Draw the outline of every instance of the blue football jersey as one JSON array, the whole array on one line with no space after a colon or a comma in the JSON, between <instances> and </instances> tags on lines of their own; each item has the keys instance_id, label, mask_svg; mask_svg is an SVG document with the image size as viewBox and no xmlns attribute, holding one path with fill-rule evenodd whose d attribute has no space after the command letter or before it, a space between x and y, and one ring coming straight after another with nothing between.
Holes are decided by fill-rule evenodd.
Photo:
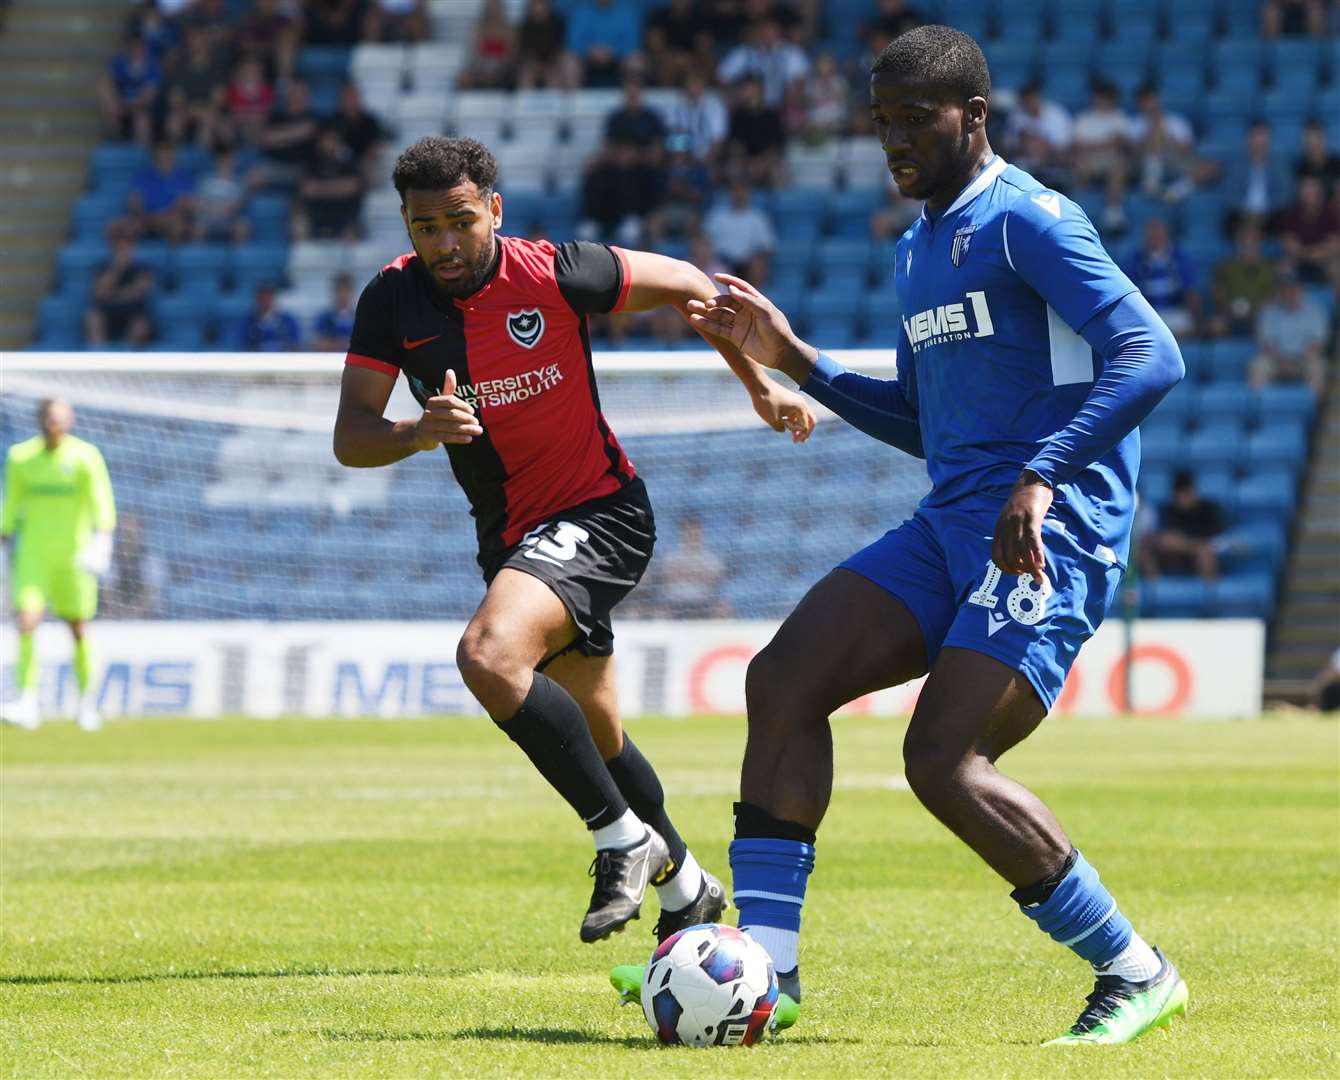
<instances>
[{"instance_id":1,"label":"blue football jersey","mask_svg":"<svg viewBox=\"0 0 1340 1080\"><path fill-rule=\"evenodd\" d=\"M999 509L1020 472L1077 413L1101 370L1101 359L1077 332L1095 315L1137 289L1105 251L1091 222L1075 203L996 156L945 211L924 211L896 246L895 284L902 315L898 352L899 381L917 413L932 487L924 506L960 505ZM1133 430L1113 449L1071 479L1056 485L1055 502L1094 549L1101 544L1126 561L1139 457L1139 433Z\"/></svg>"}]
</instances>

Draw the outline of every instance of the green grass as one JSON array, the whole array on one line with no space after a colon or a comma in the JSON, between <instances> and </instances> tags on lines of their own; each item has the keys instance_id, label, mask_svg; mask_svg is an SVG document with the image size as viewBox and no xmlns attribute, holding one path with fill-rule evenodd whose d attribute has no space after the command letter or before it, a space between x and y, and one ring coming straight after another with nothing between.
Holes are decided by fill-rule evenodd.
<instances>
[{"instance_id":1,"label":"green grass","mask_svg":"<svg viewBox=\"0 0 1340 1080\"><path fill-rule=\"evenodd\" d=\"M860 718L838 723L838 790L821 836L802 949L807 995L800 1025L778 1041L746 1051L658 1048L638 1009L619 1009L605 979L610 965L646 958L654 910L614 941L583 947L576 930L588 896L589 845L577 821L488 722L131 722L85 737L66 724L1 735L0 1073L16 1076L837 1076L1336 1076L1339 1071L1338 726L1310 718L1249 722L1051 721L1005 763L1050 803L1146 938L1167 948L1191 986L1190 1018L1127 1048L1039 1048L1072 1021L1092 983L1082 963L1044 938L1014 910L1000 882L897 786L901 723ZM638 741L663 774L681 831L722 878L743 722L728 719L634 724Z\"/></svg>"}]
</instances>

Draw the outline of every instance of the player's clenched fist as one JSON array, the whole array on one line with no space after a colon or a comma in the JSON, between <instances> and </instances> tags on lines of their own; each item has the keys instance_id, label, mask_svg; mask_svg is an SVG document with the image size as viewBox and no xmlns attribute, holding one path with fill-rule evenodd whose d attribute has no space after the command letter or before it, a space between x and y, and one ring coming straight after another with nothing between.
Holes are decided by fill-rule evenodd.
<instances>
[{"instance_id":1,"label":"player's clenched fist","mask_svg":"<svg viewBox=\"0 0 1340 1080\"><path fill-rule=\"evenodd\" d=\"M429 450L441 444L469 444L476 435L482 435L483 430L470 404L455 394L457 383L455 371L449 369L446 373L441 393L428 399L422 415L415 425L415 447L419 450Z\"/></svg>"}]
</instances>

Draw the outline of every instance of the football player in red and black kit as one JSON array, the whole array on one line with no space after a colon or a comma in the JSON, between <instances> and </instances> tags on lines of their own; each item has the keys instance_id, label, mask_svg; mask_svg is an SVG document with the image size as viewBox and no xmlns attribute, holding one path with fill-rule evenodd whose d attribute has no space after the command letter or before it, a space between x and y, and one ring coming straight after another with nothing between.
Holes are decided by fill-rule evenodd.
<instances>
[{"instance_id":1,"label":"football player in red and black kit","mask_svg":"<svg viewBox=\"0 0 1340 1080\"><path fill-rule=\"evenodd\" d=\"M456 650L461 677L494 720L581 817L595 838L594 891L580 930L582 941L599 941L637 916L648 882L657 888L662 909L656 933L661 941L685 925L718 920L726 901L720 882L700 868L666 814L661 782L621 726L613 667L611 610L642 578L656 537L648 494L601 412L593 370L587 315L642 310L715 296L717 289L702 271L683 261L586 242L560 244L496 235L504 214L493 154L475 139L428 137L406 149L392 175L414 250L386 266L366 287L357 306L335 428L335 455L345 466L378 467L442 445L472 506L486 591ZM713 342L747 389L762 420L802 442L815 419L801 396L780 387L733 347ZM418 420L390 422L382 414L401 372L424 410Z\"/></svg>"}]
</instances>

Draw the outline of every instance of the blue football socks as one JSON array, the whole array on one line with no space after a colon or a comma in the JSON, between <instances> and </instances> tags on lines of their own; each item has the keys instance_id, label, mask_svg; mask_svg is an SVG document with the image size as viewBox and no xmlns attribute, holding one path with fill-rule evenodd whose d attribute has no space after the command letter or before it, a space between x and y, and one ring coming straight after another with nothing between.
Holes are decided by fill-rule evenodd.
<instances>
[{"instance_id":1,"label":"blue football socks","mask_svg":"<svg viewBox=\"0 0 1340 1080\"><path fill-rule=\"evenodd\" d=\"M1053 887L1049 882L1050 894L1037 901L1027 894L1035 893L1036 887L1016 890L1012 895L1019 904L1020 910L1058 943L1069 948L1097 968L1102 968L1124 951L1131 942L1133 931L1131 923L1121 912L1112 896L1102 884L1097 871L1074 849L1068 871Z\"/></svg>"}]
</instances>

